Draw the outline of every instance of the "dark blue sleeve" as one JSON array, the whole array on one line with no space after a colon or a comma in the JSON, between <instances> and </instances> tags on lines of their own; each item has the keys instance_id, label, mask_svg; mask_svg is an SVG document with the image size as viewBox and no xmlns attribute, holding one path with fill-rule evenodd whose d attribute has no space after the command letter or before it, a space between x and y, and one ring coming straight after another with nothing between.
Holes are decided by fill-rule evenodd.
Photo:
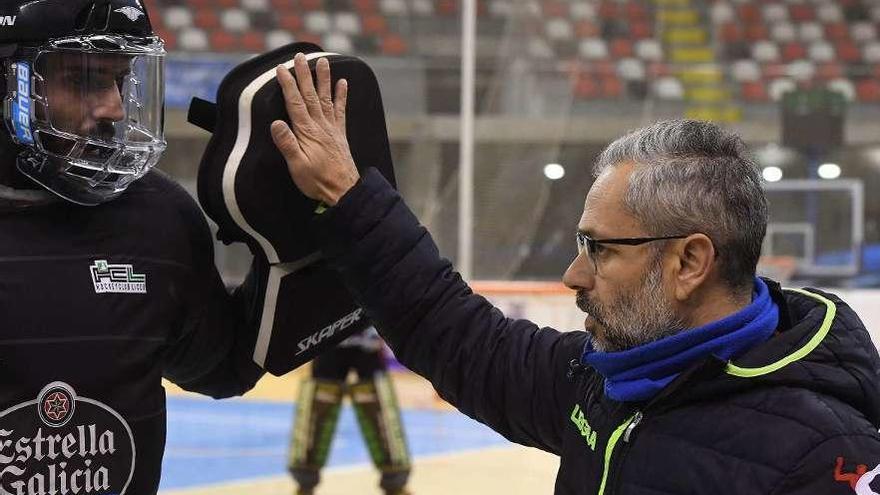
<instances>
[{"instance_id":1,"label":"dark blue sleeve","mask_svg":"<svg viewBox=\"0 0 880 495\"><path fill-rule=\"evenodd\" d=\"M466 414L486 424L512 441L556 453L561 450L561 428L573 399L574 382L566 377L568 361L579 356L586 338L585 332L564 332L538 327L530 321L509 319L482 297L473 293L448 260L441 258L433 240L395 191L376 170L370 169L336 206L317 218L316 227L325 255L337 269L403 364L430 380L441 396Z\"/></svg>"}]
</instances>

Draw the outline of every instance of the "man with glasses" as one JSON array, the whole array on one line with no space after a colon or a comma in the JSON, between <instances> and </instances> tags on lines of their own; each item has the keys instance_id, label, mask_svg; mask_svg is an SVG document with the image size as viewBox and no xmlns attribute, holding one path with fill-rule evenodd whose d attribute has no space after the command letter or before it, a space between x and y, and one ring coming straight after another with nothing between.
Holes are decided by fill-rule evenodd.
<instances>
[{"instance_id":1,"label":"man with glasses","mask_svg":"<svg viewBox=\"0 0 880 495\"><path fill-rule=\"evenodd\" d=\"M768 207L759 172L740 139L709 123L686 120L661 122L625 135L608 146L596 162L595 175L577 229L579 252L562 278L576 293L576 304L587 313L584 332L562 332L507 317L468 288L394 190L373 170L358 176L345 140L346 82L339 82L332 99L328 64L319 62L316 89L302 56L295 63L296 81L285 70L278 73L293 126L277 120L270 129L298 188L329 207L315 219L325 256L335 265L402 362L429 379L445 399L513 441L560 455L556 494L661 494L684 493L743 494L851 494L856 489L880 491L867 480L835 480L835 472L868 473L880 464L880 357L856 314L836 296L816 290L782 289L777 283L754 276L767 223Z\"/></svg>"}]
</instances>

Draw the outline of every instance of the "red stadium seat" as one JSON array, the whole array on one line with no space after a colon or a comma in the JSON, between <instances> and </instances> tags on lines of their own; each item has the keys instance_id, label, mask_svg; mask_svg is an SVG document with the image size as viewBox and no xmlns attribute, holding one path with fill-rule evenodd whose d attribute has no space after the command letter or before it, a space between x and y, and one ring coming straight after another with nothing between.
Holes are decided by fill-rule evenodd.
<instances>
[{"instance_id":1,"label":"red stadium seat","mask_svg":"<svg viewBox=\"0 0 880 495\"><path fill-rule=\"evenodd\" d=\"M762 67L763 78L765 79L772 80L785 77L787 72L787 65L778 63L772 63L766 64Z\"/></svg>"},{"instance_id":2,"label":"red stadium seat","mask_svg":"<svg viewBox=\"0 0 880 495\"><path fill-rule=\"evenodd\" d=\"M782 50L781 52L783 60L787 61L791 61L806 58L806 50L803 44L796 42L790 42L782 45Z\"/></svg>"},{"instance_id":3,"label":"red stadium seat","mask_svg":"<svg viewBox=\"0 0 880 495\"><path fill-rule=\"evenodd\" d=\"M803 4L795 4L790 6L790 15L791 19L795 22L800 22L811 21L815 19L815 11L813 5Z\"/></svg>"},{"instance_id":4,"label":"red stadium seat","mask_svg":"<svg viewBox=\"0 0 880 495\"><path fill-rule=\"evenodd\" d=\"M354 0L353 3L354 9L359 12L365 14L370 14L378 12L378 8L376 0Z\"/></svg>"},{"instance_id":5,"label":"red stadium seat","mask_svg":"<svg viewBox=\"0 0 880 495\"><path fill-rule=\"evenodd\" d=\"M825 37L830 40L835 41L844 40L848 40L850 36L849 28L846 23L840 22L828 24L825 25Z\"/></svg>"},{"instance_id":6,"label":"red stadium seat","mask_svg":"<svg viewBox=\"0 0 880 495\"><path fill-rule=\"evenodd\" d=\"M215 11L205 9L203 10L199 10L195 13L194 20L194 25L203 29L214 29L219 27L220 25L219 17Z\"/></svg>"},{"instance_id":7,"label":"red stadium seat","mask_svg":"<svg viewBox=\"0 0 880 495\"><path fill-rule=\"evenodd\" d=\"M595 76L590 74L582 74L576 77L573 90L576 97L583 99L596 99L599 95L599 88L595 80Z\"/></svg>"},{"instance_id":8,"label":"red stadium seat","mask_svg":"<svg viewBox=\"0 0 880 495\"><path fill-rule=\"evenodd\" d=\"M616 39L611 41L610 46L610 52L612 57L616 58L620 58L629 57L633 55L633 46L630 40L624 39Z\"/></svg>"},{"instance_id":9,"label":"red stadium seat","mask_svg":"<svg viewBox=\"0 0 880 495\"><path fill-rule=\"evenodd\" d=\"M239 0L213 0L212 4L216 7L225 8L233 8L239 6Z\"/></svg>"},{"instance_id":10,"label":"red stadium seat","mask_svg":"<svg viewBox=\"0 0 880 495\"><path fill-rule=\"evenodd\" d=\"M626 17L631 21L640 21L645 20L648 16L648 11L646 7L643 3L635 2L631 2L626 5Z\"/></svg>"},{"instance_id":11,"label":"red stadium seat","mask_svg":"<svg viewBox=\"0 0 880 495\"><path fill-rule=\"evenodd\" d=\"M616 71L616 65L611 60L599 60L601 61L596 61L585 66L588 72L597 77L609 78L610 77L615 77Z\"/></svg>"},{"instance_id":12,"label":"red stadium seat","mask_svg":"<svg viewBox=\"0 0 880 495\"><path fill-rule=\"evenodd\" d=\"M744 100L752 102L765 102L769 100L769 96L767 92L766 85L761 81L757 81L753 82L746 82L741 85L741 95Z\"/></svg>"},{"instance_id":13,"label":"red stadium seat","mask_svg":"<svg viewBox=\"0 0 880 495\"><path fill-rule=\"evenodd\" d=\"M616 77L604 77L601 83L602 93L605 98L619 98L623 96L624 88L623 82Z\"/></svg>"},{"instance_id":14,"label":"red stadium seat","mask_svg":"<svg viewBox=\"0 0 880 495\"><path fill-rule=\"evenodd\" d=\"M384 16L377 14L368 14L363 17L363 30L365 34L382 34L387 32L387 24Z\"/></svg>"},{"instance_id":15,"label":"red stadium seat","mask_svg":"<svg viewBox=\"0 0 880 495\"><path fill-rule=\"evenodd\" d=\"M739 24L734 22L726 23L721 26L720 36L723 43L731 43L740 41L743 38L741 28Z\"/></svg>"},{"instance_id":16,"label":"red stadium seat","mask_svg":"<svg viewBox=\"0 0 880 495\"><path fill-rule=\"evenodd\" d=\"M271 5L275 12L287 12L294 11L295 4L294 0L271 0Z\"/></svg>"},{"instance_id":17,"label":"red stadium seat","mask_svg":"<svg viewBox=\"0 0 880 495\"><path fill-rule=\"evenodd\" d=\"M186 0L191 10L207 9L211 9L213 6L213 0Z\"/></svg>"},{"instance_id":18,"label":"red stadium seat","mask_svg":"<svg viewBox=\"0 0 880 495\"><path fill-rule=\"evenodd\" d=\"M561 17L568 17L568 10L567 5L557 1L546 1L542 3L544 18Z\"/></svg>"},{"instance_id":19,"label":"red stadium seat","mask_svg":"<svg viewBox=\"0 0 880 495\"><path fill-rule=\"evenodd\" d=\"M854 43L850 41L841 41L836 43L835 49L837 53L838 59L844 62L858 62L861 58L861 54L858 46Z\"/></svg>"},{"instance_id":20,"label":"red stadium seat","mask_svg":"<svg viewBox=\"0 0 880 495\"><path fill-rule=\"evenodd\" d=\"M739 5L737 9L739 22L750 24L759 23L761 22L761 13L757 5L753 3L744 3L746 4Z\"/></svg>"},{"instance_id":21,"label":"red stadium seat","mask_svg":"<svg viewBox=\"0 0 880 495\"><path fill-rule=\"evenodd\" d=\"M405 54L408 50L407 45L403 38L396 34L388 34L382 38L381 49L382 53L386 55L397 56Z\"/></svg>"},{"instance_id":22,"label":"red stadium seat","mask_svg":"<svg viewBox=\"0 0 880 495\"><path fill-rule=\"evenodd\" d=\"M211 49L220 52L225 52L234 51L238 46L238 38L236 35L223 31L212 31L209 36Z\"/></svg>"},{"instance_id":23,"label":"red stadium seat","mask_svg":"<svg viewBox=\"0 0 880 495\"><path fill-rule=\"evenodd\" d=\"M829 62L831 63L827 63L819 64L817 68L817 76L821 79L826 81L842 77L844 73L843 69L841 65L837 63Z\"/></svg>"},{"instance_id":24,"label":"red stadium seat","mask_svg":"<svg viewBox=\"0 0 880 495\"><path fill-rule=\"evenodd\" d=\"M873 79L859 81L856 85L856 92L859 101L872 103L880 101L880 82Z\"/></svg>"},{"instance_id":25,"label":"red stadium seat","mask_svg":"<svg viewBox=\"0 0 880 495\"><path fill-rule=\"evenodd\" d=\"M458 14L458 2L455 0L437 0L436 5L436 12L441 15L448 16L452 16Z\"/></svg>"},{"instance_id":26,"label":"red stadium seat","mask_svg":"<svg viewBox=\"0 0 880 495\"><path fill-rule=\"evenodd\" d=\"M758 41L767 40L769 37L769 32L767 27L764 24L756 23L754 24L750 24L746 26L746 39L753 42Z\"/></svg>"},{"instance_id":27,"label":"red stadium seat","mask_svg":"<svg viewBox=\"0 0 880 495\"><path fill-rule=\"evenodd\" d=\"M601 3L598 12L600 17L604 19L610 19L615 18L620 16L621 12L618 4L614 2L608 1L606 0Z\"/></svg>"},{"instance_id":28,"label":"red stadium seat","mask_svg":"<svg viewBox=\"0 0 880 495\"><path fill-rule=\"evenodd\" d=\"M575 23L575 33L578 38L592 38L596 37L600 35L600 30L596 23L592 21L588 20L582 20Z\"/></svg>"},{"instance_id":29,"label":"red stadium seat","mask_svg":"<svg viewBox=\"0 0 880 495\"><path fill-rule=\"evenodd\" d=\"M639 40L649 38L653 36L652 24L647 22L632 22L630 25L630 33L632 38Z\"/></svg>"},{"instance_id":30,"label":"red stadium seat","mask_svg":"<svg viewBox=\"0 0 880 495\"><path fill-rule=\"evenodd\" d=\"M259 53L265 51L266 46L264 33L252 31L242 34L240 41L241 45L244 50L251 53Z\"/></svg>"},{"instance_id":31,"label":"red stadium seat","mask_svg":"<svg viewBox=\"0 0 880 495\"><path fill-rule=\"evenodd\" d=\"M672 68L668 64L661 62L654 62L647 65L647 75L649 79L654 79L671 75L673 72Z\"/></svg>"},{"instance_id":32,"label":"red stadium seat","mask_svg":"<svg viewBox=\"0 0 880 495\"><path fill-rule=\"evenodd\" d=\"M299 5L301 10L306 11L323 11L324 9L323 0L299 0Z\"/></svg>"},{"instance_id":33,"label":"red stadium seat","mask_svg":"<svg viewBox=\"0 0 880 495\"><path fill-rule=\"evenodd\" d=\"M294 32L300 30L303 26L303 21L301 17L297 14L293 13L285 13L281 14L278 20L278 26L283 29Z\"/></svg>"}]
</instances>

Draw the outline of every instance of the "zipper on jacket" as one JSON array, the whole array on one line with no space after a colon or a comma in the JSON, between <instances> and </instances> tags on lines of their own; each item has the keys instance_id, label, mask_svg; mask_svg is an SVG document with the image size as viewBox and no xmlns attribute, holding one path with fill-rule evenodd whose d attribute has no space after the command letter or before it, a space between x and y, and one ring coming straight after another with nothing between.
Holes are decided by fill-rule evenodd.
<instances>
[{"instance_id":1,"label":"zipper on jacket","mask_svg":"<svg viewBox=\"0 0 880 495\"><path fill-rule=\"evenodd\" d=\"M623 440L625 443L629 443L630 437L633 431L638 425L643 418L643 414L641 411L637 411L631 420L625 431L623 436Z\"/></svg>"},{"instance_id":2,"label":"zipper on jacket","mask_svg":"<svg viewBox=\"0 0 880 495\"><path fill-rule=\"evenodd\" d=\"M585 371L584 366L581 364L579 359L571 359L568 365L568 369L566 375L567 379L570 381L581 374Z\"/></svg>"},{"instance_id":3,"label":"zipper on jacket","mask_svg":"<svg viewBox=\"0 0 880 495\"><path fill-rule=\"evenodd\" d=\"M606 446L603 473L600 486L597 495L604 495L609 473L614 450L619 440L623 437L624 442L628 444L631 433L642 419L643 416L641 411L637 411L617 428L612 433Z\"/></svg>"},{"instance_id":4,"label":"zipper on jacket","mask_svg":"<svg viewBox=\"0 0 880 495\"><path fill-rule=\"evenodd\" d=\"M707 372L711 373L724 368L727 364L717 359L708 359L698 365L694 366L682 373L668 386L646 404L636 411L622 424L613 432L606 447L604 471L598 495L612 494L615 490L609 487L609 484L616 488L622 471L622 459L631 445L632 437L634 432L644 420L645 412L649 410L656 414L657 410L662 408L659 403L668 402L669 398L679 390L694 375ZM614 473L611 473L611 462L615 447L620 440L624 441L615 458L616 462Z\"/></svg>"}]
</instances>

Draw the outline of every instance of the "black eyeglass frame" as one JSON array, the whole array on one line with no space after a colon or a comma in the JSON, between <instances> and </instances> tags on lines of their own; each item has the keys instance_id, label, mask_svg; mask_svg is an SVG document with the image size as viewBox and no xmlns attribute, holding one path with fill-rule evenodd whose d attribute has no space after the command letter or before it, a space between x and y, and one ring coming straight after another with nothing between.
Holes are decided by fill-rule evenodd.
<instances>
[{"instance_id":1,"label":"black eyeglass frame","mask_svg":"<svg viewBox=\"0 0 880 495\"><path fill-rule=\"evenodd\" d=\"M634 246L656 241L664 240L683 239L690 235L678 235L654 237L618 238L600 239L594 239L579 230L576 234L576 241L579 253L586 252L588 258L593 262L594 268L594 273L598 273L598 266L596 258L596 247L601 244L622 245L629 245Z\"/></svg>"}]
</instances>

